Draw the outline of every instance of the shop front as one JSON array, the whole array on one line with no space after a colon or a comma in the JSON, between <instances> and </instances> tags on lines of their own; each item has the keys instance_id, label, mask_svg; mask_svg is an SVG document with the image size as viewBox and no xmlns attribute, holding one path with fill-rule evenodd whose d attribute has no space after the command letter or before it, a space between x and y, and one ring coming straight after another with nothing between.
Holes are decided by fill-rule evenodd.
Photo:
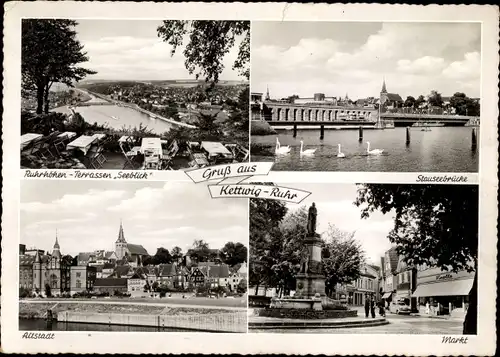
<instances>
[{"instance_id":1,"label":"shop front","mask_svg":"<svg viewBox=\"0 0 500 357\"><path fill-rule=\"evenodd\" d=\"M440 315L465 314L468 306L469 298L469 294L473 284L474 277L474 273L469 273L465 271L461 271L457 273L445 272L438 268L433 268L417 272L417 287L412 297L417 298L420 313L430 315Z\"/></svg>"}]
</instances>

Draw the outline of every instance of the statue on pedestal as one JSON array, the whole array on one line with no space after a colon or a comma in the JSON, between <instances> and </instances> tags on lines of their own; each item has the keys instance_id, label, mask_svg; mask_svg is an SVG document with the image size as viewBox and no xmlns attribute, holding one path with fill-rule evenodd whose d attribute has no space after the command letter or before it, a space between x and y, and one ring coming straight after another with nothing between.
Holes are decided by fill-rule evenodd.
<instances>
[{"instance_id":1,"label":"statue on pedestal","mask_svg":"<svg viewBox=\"0 0 500 357\"><path fill-rule=\"evenodd\" d=\"M316 231L316 226L317 210L315 206L315 203L312 203L312 205L309 209L308 217L307 230L308 235L313 236L315 235Z\"/></svg>"}]
</instances>

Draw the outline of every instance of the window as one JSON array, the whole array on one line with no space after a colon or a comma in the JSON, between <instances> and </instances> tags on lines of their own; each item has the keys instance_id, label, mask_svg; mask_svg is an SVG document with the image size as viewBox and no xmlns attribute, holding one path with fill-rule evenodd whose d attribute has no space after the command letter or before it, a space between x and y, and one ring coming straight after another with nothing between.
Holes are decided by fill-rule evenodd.
<instances>
[{"instance_id":1,"label":"window","mask_svg":"<svg viewBox=\"0 0 500 357\"><path fill-rule=\"evenodd\" d=\"M81 288L81 281L80 280L76 280L76 288Z\"/></svg>"},{"instance_id":2,"label":"window","mask_svg":"<svg viewBox=\"0 0 500 357\"><path fill-rule=\"evenodd\" d=\"M76 275L77 278L80 278L81 276L81 272L77 272Z\"/></svg>"}]
</instances>

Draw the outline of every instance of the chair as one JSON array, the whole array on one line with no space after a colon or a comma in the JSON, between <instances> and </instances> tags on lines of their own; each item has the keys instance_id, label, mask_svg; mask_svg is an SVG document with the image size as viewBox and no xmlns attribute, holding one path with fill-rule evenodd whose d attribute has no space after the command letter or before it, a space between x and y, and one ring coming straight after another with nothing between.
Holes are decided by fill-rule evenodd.
<instances>
[{"instance_id":1,"label":"chair","mask_svg":"<svg viewBox=\"0 0 500 357\"><path fill-rule=\"evenodd\" d=\"M120 142L119 145L123 155L125 159L125 161L124 165L122 169L126 169L129 168L133 170L137 169L136 166L137 166L135 161L130 159L129 155L126 153L130 151L130 149L127 144L128 143Z\"/></svg>"},{"instance_id":2,"label":"chair","mask_svg":"<svg viewBox=\"0 0 500 357\"><path fill-rule=\"evenodd\" d=\"M106 162L106 158L103 153L104 149L101 145L97 145L92 147L91 148L87 154L87 157L89 161L89 165L94 169L98 169L102 168L103 163Z\"/></svg>"},{"instance_id":3,"label":"chair","mask_svg":"<svg viewBox=\"0 0 500 357\"><path fill-rule=\"evenodd\" d=\"M33 144L29 153L31 155L33 155L40 159L56 158L56 154L55 156L50 149L51 149L53 137L53 133L48 136L37 139L36 140Z\"/></svg>"}]
</instances>

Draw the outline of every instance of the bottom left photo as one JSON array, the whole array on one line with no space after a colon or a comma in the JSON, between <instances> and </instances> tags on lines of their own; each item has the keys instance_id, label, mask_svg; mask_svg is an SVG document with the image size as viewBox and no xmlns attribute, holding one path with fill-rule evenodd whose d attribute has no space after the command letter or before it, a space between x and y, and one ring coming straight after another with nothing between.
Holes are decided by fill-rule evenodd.
<instances>
[{"instance_id":1,"label":"bottom left photo","mask_svg":"<svg viewBox=\"0 0 500 357\"><path fill-rule=\"evenodd\" d=\"M45 181L41 191L39 181L23 180L21 184L19 262L19 331L91 331L226 332L245 333L247 329L248 241L248 203L246 199L212 199L206 185L187 182Z\"/></svg>"}]
</instances>

